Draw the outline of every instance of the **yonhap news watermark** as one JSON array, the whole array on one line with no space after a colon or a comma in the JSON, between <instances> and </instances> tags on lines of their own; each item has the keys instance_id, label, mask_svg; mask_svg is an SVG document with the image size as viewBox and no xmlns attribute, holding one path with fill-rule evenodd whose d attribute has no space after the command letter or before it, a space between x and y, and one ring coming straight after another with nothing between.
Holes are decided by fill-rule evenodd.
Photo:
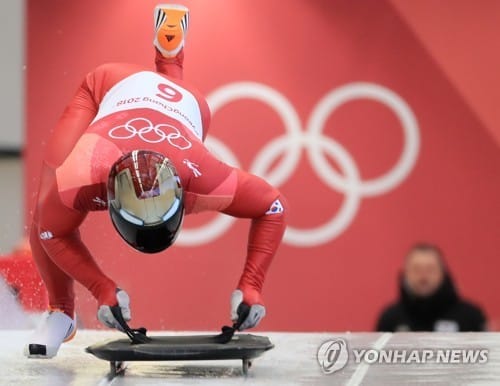
<instances>
[{"instance_id":1,"label":"yonhap news watermark","mask_svg":"<svg viewBox=\"0 0 500 386\"><path fill-rule=\"evenodd\" d=\"M488 362L489 354L489 350L484 348L420 348L416 349L406 348L349 348L347 340L340 338L336 338L324 342L319 348L317 354L317 360L322 371L326 374L330 374L340 370L345 367L350 358L355 365L364 364L368 365L381 364L423 365L431 363L434 364L460 364L464 365L484 364Z\"/></svg>"}]
</instances>

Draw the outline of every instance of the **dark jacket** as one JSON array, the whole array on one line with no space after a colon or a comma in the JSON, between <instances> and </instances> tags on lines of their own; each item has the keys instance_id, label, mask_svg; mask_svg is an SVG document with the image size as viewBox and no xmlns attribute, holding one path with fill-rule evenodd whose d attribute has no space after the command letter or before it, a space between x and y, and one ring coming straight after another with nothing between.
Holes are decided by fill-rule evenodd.
<instances>
[{"instance_id":1,"label":"dark jacket","mask_svg":"<svg viewBox=\"0 0 500 386\"><path fill-rule=\"evenodd\" d=\"M428 297L417 297L409 292L403 278L400 279L400 298L398 302L387 307L380 316L376 327L377 331L387 331L391 332L404 331L484 331L486 326L486 320L480 308L469 302L462 300L457 293L452 278L446 273L442 284L434 294Z\"/></svg>"}]
</instances>

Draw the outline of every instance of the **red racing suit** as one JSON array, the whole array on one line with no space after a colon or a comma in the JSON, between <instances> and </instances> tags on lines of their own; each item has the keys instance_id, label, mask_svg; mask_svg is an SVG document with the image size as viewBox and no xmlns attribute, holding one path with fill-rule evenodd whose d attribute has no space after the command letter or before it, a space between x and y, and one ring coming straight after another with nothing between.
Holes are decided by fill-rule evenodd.
<instances>
[{"instance_id":1,"label":"red racing suit","mask_svg":"<svg viewBox=\"0 0 500 386\"><path fill-rule=\"evenodd\" d=\"M225 164L212 155L203 144L209 126L210 114L206 101L200 94L180 81L182 68L157 54L157 71L153 72L136 65L126 64L105 64L87 75L53 132L44 161L40 188L30 238L34 258L48 291L50 308L61 309L72 318L74 314L74 279L89 290L101 305L116 305L116 283L102 272L80 238L79 229L88 212L107 209L107 180L111 165L124 154L134 150L151 150L164 154L175 165L183 187L186 214L209 210L221 212L232 216L253 219L250 228L246 262L238 287L244 293L243 301L250 305L262 303L261 292L266 273L280 243L285 229L285 200L279 191L260 178Z\"/></svg>"}]
</instances>

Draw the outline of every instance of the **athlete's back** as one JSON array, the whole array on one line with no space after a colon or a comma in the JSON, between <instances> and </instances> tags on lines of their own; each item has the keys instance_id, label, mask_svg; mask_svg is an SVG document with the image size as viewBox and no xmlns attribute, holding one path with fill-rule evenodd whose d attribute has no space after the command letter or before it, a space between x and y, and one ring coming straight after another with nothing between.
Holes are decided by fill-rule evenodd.
<instances>
[{"instance_id":1,"label":"athlete's back","mask_svg":"<svg viewBox=\"0 0 500 386\"><path fill-rule=\"evenodd\" d=\"M64 204L71 208L86 210L98 210L107 208L101 203L106 200L102 185L106 183L111 165L122 155L133 150L152 150L165 155L175 164L183 185L189 188L191 179L200 177L201 173L197 168L207 156L207 151L202 142L208 129L209 113L205 100L196 92L166 76L128 64L106 64L87 76L86 82L89 95L98 108L96 116L77 142L70 153L56 170L58 189ZM221 178L225 177L228 172L223 172Z\"/></svg>"},{"instance_id":2,"label":"athlete's back","mask_svg":"<svg viewBox=\"0 0 500 386\"><path fill-rule=\"evenodd\" d=\"M97 74L96 81L101 83L106 92L99 104L99 111L93 122L97 121L115 113L132 109L151 109L180 123L200 140L204 139L204 131L208 131L208 113L205 100L193 91L180 84L179 80L173 80L164 75L149 71L134 72L112 85L107 79L109 73L112 78L115 73L123 74L119 64L114 67L109 67L104 71Z\"/></svg>"}]
</instances>

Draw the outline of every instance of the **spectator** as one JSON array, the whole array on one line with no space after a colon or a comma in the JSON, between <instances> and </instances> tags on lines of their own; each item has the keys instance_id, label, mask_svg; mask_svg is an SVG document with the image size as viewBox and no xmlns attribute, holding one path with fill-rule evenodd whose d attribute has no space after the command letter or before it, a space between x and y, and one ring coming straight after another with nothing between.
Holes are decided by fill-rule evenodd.
<instances>
[{"instance_id":1,"label":"spectator","mask_svg":"<svg viewBox=\"0 0 500 386\"><path fill-rule=\"evenodd\" d=\"M453 281L444 261L443 254L437 246L425 243L419 243L412 247L406 257L400 281L400 298L398 302L389 306L382 312L377 324L377 331L439 331L444 332L467 331L485 331L486 322L483 312L475 305L462 299L457 293Z\"/></svg>"}]
</instances>

